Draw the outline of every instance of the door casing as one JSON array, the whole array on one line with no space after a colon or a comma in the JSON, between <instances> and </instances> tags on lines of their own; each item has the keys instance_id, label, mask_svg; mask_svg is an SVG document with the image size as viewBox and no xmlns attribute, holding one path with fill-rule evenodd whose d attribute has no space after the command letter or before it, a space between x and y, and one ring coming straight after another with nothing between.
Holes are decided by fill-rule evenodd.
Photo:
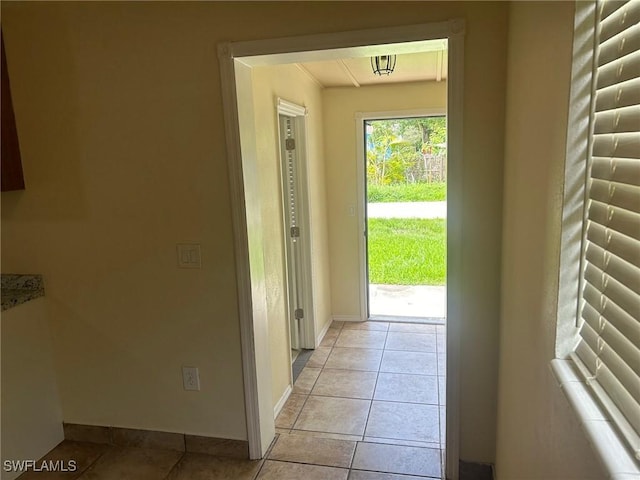
<instances>
[{"instance_id":1,"label":"door casing","mask_svg":"<svg viewBox=\"0 0 640 480\"><path fill-rule=\"evenodd\" d=\"M261 260L261 241L260 221L255 218L257 198L247 193L252 186L250 174L245 186L245 172L255 167L255 149L251 152L251 130L255 138L255 126L246 121L250 98L239 101L242 95L251 95L250 67L254 66L345 57L353 50L366 49L368 55L387 55L390 45L398 49L415 42L437 39L447 39L449 52L447 102L448 124L448 191L447 214L448 220L447 253L448 292L447 299L447 359L446 478L458 480L459 460L459 382L460 332L463 315L461 258L463 231L462 219L464 51L465 20L453 19L448 21L423 24L240 42L226 42L218 45L229 178L234 239L246 417L250 459L263 458L275 434L271 395L267 330L264 315L264 288L259 269L251 266ZM242 145L245 141L250 148L243 152Z\"/></svg>"}]
</instances>

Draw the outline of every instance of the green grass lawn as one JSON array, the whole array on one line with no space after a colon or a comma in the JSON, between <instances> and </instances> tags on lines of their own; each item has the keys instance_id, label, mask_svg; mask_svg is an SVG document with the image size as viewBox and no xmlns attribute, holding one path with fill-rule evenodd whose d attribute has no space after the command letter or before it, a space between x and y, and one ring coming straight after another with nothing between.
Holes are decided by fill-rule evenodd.
<instances>
[{"instance_id":1,"label":"green grass lawn","mask_svg":"<svg viewBox=\"0 0 640 480\"><path fill-rule=\"evenodd\" d=\"M380 186L378 185L367 185L367 192L368 202L401 202L424 201L442 201L446 200L446 182L428 183L389 185Z\"/></svg>"},{"instance_id":2,"label":"green grass lawn","mask_svg":"<svg viewBox=\"0 0 640 480\"><path fill-rule=\"evenodd\" d=\"M417 285L444 285L446 278L446 236L444 219L391 219L373 218L368 220L368 240L369 282L376 284Z\"/></svg>"}]
</instances>

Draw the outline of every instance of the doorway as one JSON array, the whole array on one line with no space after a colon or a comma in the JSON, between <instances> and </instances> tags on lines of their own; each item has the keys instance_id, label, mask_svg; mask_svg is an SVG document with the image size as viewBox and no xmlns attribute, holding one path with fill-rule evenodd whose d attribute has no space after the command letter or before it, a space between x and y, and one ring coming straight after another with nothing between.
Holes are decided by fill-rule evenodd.
<instances>
[{"instance_id":1,"label":"doorway","mask_svg":"<svg viewBox=\"0 0 640 480\"><path fill-rule=\"evenodd\" d=\"M375 320L444 324L446 313L446 167L447 138L446 115L399 117L389 113L389 118L363 118L362 159L364 166L365 244L367 318Z\"/></svg>"},{"instance_id":2,"label":"doorway","mask_svg":"<svg viewBox=\"0 0 640 480\"><path fill-rule=\"evenodd\" d=\"M337 59L345 55L341 49L358 50L363 56L384 55L392 44L394 48L414 48L420 42L444 38L448 40L450 61L447 100L449 111L449 190L448 207L449 225L447 269L450 292L448 297L447 354L447 366L452 374L447 386L449 413L447 417L447 477L455 479L458 475L458 422L457 409L458 399L457 368L459 329L461 316L460 281L462 145L462 57L464 22L459 20L440 23L291 38L232 43L219 46L227 141L229 149L229 168L231 180L232 210L234 225L245 394L250 454L251 458L261 458L275 435L272 406L265 394L269 388L269 351L264 320L264 271L260 267L262 242L259 215L259 199L253 194L256 182L254 137L256 125L251 123L245 109L248 105L242 97L243 92L251 92L251 66L300 61L301 56L309 55L315 59L330 56Z\"/></svg>"},{"instance_id":3,"label":"doorway","mask_svg":"<svg viewBox=\"0 0 640 480\"><path fill-rule=\"evenodd\" d=\"M298 156L296 146L297 136L295 126L295 119L289 116L280 114L279 118L282 171L284 221L287 256L287 275L290 335L291 349L295 352L300 349L300 326L299 322L304 316L303 302L305 294L302 282L302 260L301 237L300 218L301 213L299 206L301 194L298 163Z\"/></svg>"},{"instance_id":4,"label":"doorway","mask_svg":"<svg viewBox=\"0 0 640 480\"><path fill-rule=\"evenodd\" d=\"M310 247L310 235L308 185L308 178L306 166L306 108L291 102L277 98L278 131L282 196L283 232L286 261L287 306L293 379L294 382L301 369L298 365L303 364L310 354L308 350L314 349L314 318L311 256Z\"/></svg>"}]
</instances>

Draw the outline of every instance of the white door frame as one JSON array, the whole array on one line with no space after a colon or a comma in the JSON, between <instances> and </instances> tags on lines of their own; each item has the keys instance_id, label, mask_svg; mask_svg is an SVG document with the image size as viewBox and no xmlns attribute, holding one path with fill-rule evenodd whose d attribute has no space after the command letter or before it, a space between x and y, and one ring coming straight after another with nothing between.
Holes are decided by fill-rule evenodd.
<instances>
[{"instance_id":1,"label":"white door frame","mask_svg":"<svg viewBox=\"0 0 640 480\"><path fill-rule=\"evenodd\" d=\"M367 247L365 235L367 228L365 188L366 183L365 166L364 130L363 123L368 120L377 120L439 116L446 115L446 107L444 108L428 108L375 112L357 112L355 116L357 145L357 176L358 180L357 191L357 207L358 222L362 229L362 233L359 237L359 242L360 294L360 317L362 321L368 320L368 296L369 284L367 276Z\"/></svg>"},{"instance_id":2,"label":"white door frame","mask_svg":"<svg viewBox=\"0 0 640 480\"><path fill-rule=\"evenodd\" d=\"M270 396L270 368L267 333L264 315L264 270L259 264L263 261L261 227L255 203L260 201L250 192L256 182L249 170L256 167L254 139L248 138L256 125L240 121L250 107L247 101L239 101L238 92L251 86L250 66L285 63L314 59L344 58L351 49L361 50L365 47L368 55L387 54L390 44L396 49L414 42L437 39L447 39L449 56L448 69L448 201L447 270L448 274L447 319L447 413L446 477L452 480L458 480L459 442L459 374L460 328L462 317L461 279L463 142L463 50L465 23L461 18L448 21L416 25L220 44L218 48L228 160L234 240L246 414L250 457L254 459L263 457L275 434L273 411ZM243 152L244 143L249 145Z\"/></svg>"},{"instance_id":3,"label":"white door frame","mask_svg":"<svg viewBox=\"0 0 640 480\"><path fill-rule=\"evenodd\" d=\"M306 148L307 128L306 118L308 114L308 108L280 98L276 98L276 111L278 116L283 115L294 118L296 133L296 164L299 180L300 194L298 210L303 213L300 222L302 229L302 234L300 238L301 260L303 298L302 305L304 315L300 322L299 340L300 348L309 349L315 348L315 331L313 297L311 250L308 189L309 183L307 164L307 152ZM280 162L282 185L283 220L289 214L286 199L286 173L283 168L283 161L281 157ZM284 229L283 235L287 243L289 240L289 232L287 232L287 222L283 221ZM279 143L282 141L279 118L277 118ZM292 306L290 297L288 298L289 314ZM289 259L289 249L287 248L287 263ZM291 281L287 274L287 284ZM289 293L289 288L287 288L287 296Z\"/></svg>"}]
</instances>

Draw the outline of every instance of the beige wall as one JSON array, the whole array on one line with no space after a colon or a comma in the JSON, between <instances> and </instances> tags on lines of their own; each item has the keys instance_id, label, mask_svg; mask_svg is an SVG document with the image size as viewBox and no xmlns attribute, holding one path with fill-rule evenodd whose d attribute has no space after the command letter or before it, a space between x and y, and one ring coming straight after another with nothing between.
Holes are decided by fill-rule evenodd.
<instances>
[{"instance_id":1,"label":"beige wall","mask_svg":"<svg viewBox=\"0 0 640 480\"><path fill-rule=\"evenodd\" d=\"M268 67L256 67L252 69L257 159L260 172L260 190L262 210L264 245L264 261L272 371L272 392L274 407L291 384L291 363L287 303L285 246L283 239L283 211L276 101L278 97L308 108L307 123L307 163L309 182L310 223L312 231L312 261L316 331L320 332L330 319L329 266L327 242L323 144L321 88L293 64Z\"/></svg>"},{"instance_id":2,"label":"beige wall","mask_svg":"<svg viewBox=\"0 0 640 480\"><path fill-rule=\"evenodd\" d=\"M2 408L1 441L2 461L11 460L39 459L63 439L62 416L54 369L52 348L46 306L46 298L40 298L2 312L1 327L2 377L1 402ZM2 467L2 480L9 480L17 477L20 472L6 472Z\"/></svg>"},{"instance_id":3,"label":"beige wall","mask_svg":"<svg viewBox=\"0 0 640 480\"><path fill-rule=\"evenodd\" d=\"M496 474L498 480L534 479L561 480L606 478L596 461L575 416L552 374L549 362L554 356L563 172L566 139L573 22L573 3L515 2L510 8L504 199L502 298L498 432Z\"/></svg>"},{"instance_id":4,"label":"beige wall","mask_svg":"<svg viewBox=\"0 0 640 480\"><path fill-rule=\"evenodd\" d=\"M5 272L38 272L46 274L63 415L66 421L187 432L231 438L246 438L239 329L227 166L216 47L219 42L413 24L459 18L466 19L464 109L464 226L467 245L463 258L465 311L461 365L461 457L468 460L494 461L498 323L504 95L508 4L477 2L299 2L199 2L56 3L2 2L2 21L27 185L27 191L2 194L2 261ZM176 269L175 243L196 241L202 245L202 270ZM184 364L200 366L201 392L184 392L179 369Z\"/></svg>"},{"instance_id":5,"label":"beige wall","mask_svg":"<svg viewBox=\"0 0 640 480\"><path fill-rule=\"evenodd\" d=\"M246 435L232 237L215 41L210 33L220 21L189 6L117 4L12 4L2 4L2 22L25 173L26 191L2 194L2 267L5 272L35 272L45 274L64 421L71 423L109 425L245 439ZM202 244L202 269L179 269L176 265L176 243L194 242ZM202 391L184 391L181 376L181 365L199 366Z\"/></svg>"},{"instance_id":6,"label":"beige wall","mask_svg":"<svg viewBox=\"0 0 640 480\"><path fill-rule=\"evenodd\" d=\"M323 99L324 111L325 147L327 162L327 188L330 225L331 281L332 314L337 317L364 318L365 313L360 311L360 292L362 288L360 277L359 241L362 230L357 216L350 213L358 204L358 182L363 181L357 177L357 144L362 140L357 138L355 114L360 113L427 109L446 114L447 92L447 82L426 82L399 85L395 84L346 88L329 88L324 90Z\"/></svg>"}]
</instances>

